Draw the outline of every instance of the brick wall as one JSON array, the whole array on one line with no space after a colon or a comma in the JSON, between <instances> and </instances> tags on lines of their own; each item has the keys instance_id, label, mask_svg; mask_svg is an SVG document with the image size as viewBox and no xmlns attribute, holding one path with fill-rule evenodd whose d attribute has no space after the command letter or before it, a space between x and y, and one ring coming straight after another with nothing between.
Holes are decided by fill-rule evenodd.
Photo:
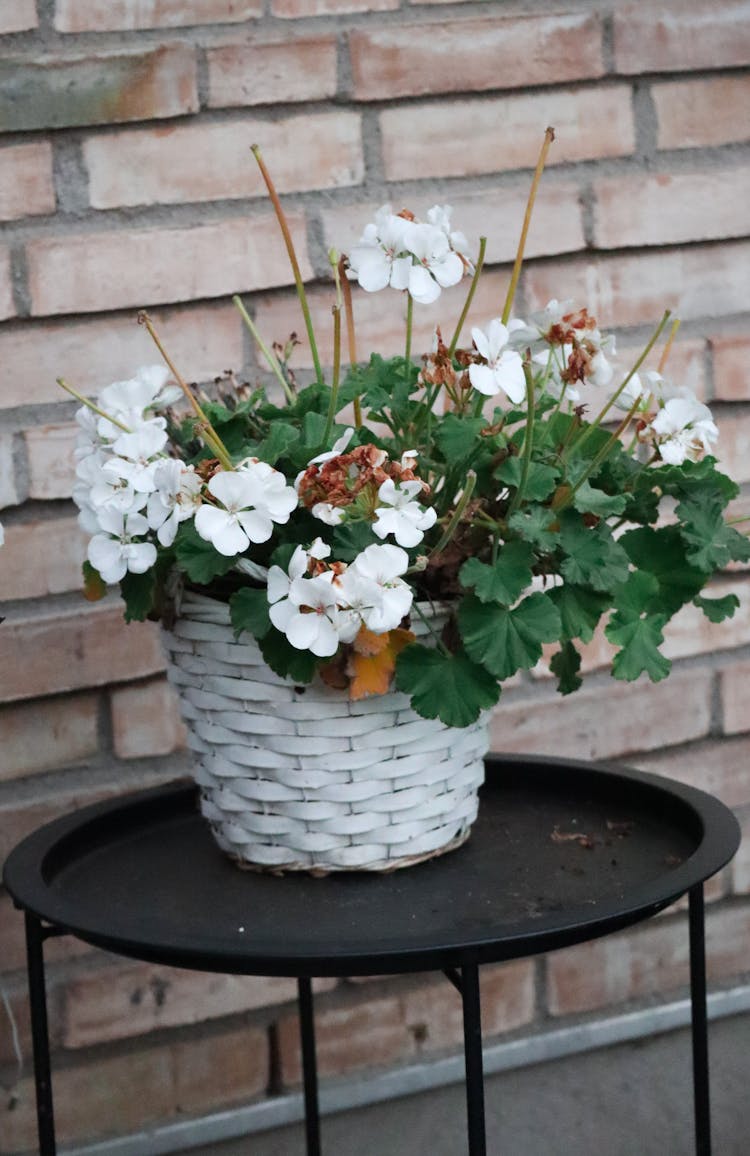
<instances>
[{"instance_id":1,"label":"brick wall","mask_svg":"<svg viewBox=\"0 0 750 1156\"><path fill-rule=\"evenodd\" d=\"M456 227L489 234L488 263L474 314L488 321L503 300L533 162L546 124L558 134L537 206L518 311L571 295L617 332L621 351L635 351L666 305L684 319L670 369L711 404L721 428L722 461L739 481L750 481L750 335L750 2L707 0L671 7L570 1L566 11L546 0L497 4L402 0L15 0L0 5L0 508L7 539L0 556L0 859L28 830L72 807L172 777L185 767L182 738L152 626L123 624L114 598L90 607L78 594L83 541L71 502L73 411L54 383L59 373L89 392L155 359L133 310L148 306L188 376L202 381L231 366L253 378L260 371L228 298L239 290L266 336L281 339L300 326L289 269L248 149L258 141L282 191L326 353L328 245L346 248L377 206L389 198L422 211L436 201L453 203ZM291 982L200 975L129 962L62 940L50 944L50 1010L61 1139L81 1141L261 1097L299 1082ZM740 594L743 607L731 624L716 628L688 608L669 629L675 673L666 683L624 686L608 678L606 645L597 637L587 649L587 686L572 699L557 698L543 666L503 694L493 728L495 748L622 759L714 791L750 826L750 601L746 574L739 568L716 582ZM484 980L488 1037L683 994L686 982L684 911L676 910L647 926L543 959L488 970ZM319 983L321 1067L325 1075L396 1063L459 1045L461 1024L432 978ZM24 1066L18 1069L7 1015L0 1005L0 1155L34 1148L33 1101L20 919L0 894L0 983L18 1024ZM746 848L710 887L709 952L714 983L737 983L748 965L750 859ZM357 297L359 341L391 353L402 348L400 301ZM426 341L437 313L418 310L418 339ZM311 360L303 343L295 362L302 377Z\"/></svg>"}]
</instances>

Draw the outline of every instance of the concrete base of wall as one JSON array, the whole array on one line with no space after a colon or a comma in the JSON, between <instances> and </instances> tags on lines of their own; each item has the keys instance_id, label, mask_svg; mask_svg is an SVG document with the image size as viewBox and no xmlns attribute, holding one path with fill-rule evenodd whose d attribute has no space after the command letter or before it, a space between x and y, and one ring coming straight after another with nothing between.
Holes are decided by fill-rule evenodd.
<instances>
[{"instance_id":1,"label":"concrete base of wall","mask_svg":"<svg viewBox=\"0 0 750 1156\"><path fill-rule=\"evenodd\" d=\"M496 1075L486 1081L488 1152L492 1156L560 1156L605 1153L609 1156L694 1156L689 1031L681 1030ZM454 1086L324 1118L323 1152L332 1156L458 1156L466 1151L463 1088ZM714 1022L710 1028L713 1149L722 1156L746 1156L750 1149L750 1014ZM305 1147L302 1126L295 1125L237 1140L189 1150L193 1156L302 1156Z\"/></svg>"}]
</instances>

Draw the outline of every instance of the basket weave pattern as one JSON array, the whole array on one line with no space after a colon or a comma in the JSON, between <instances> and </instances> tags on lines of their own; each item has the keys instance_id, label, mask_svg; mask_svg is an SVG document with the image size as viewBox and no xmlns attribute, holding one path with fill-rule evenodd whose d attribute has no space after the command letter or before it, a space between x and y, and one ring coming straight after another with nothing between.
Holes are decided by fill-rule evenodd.
<instances>
[{"instance_id":1,"label":"basket weave pattern","mask_svg":"<svg viewBox=\"0 0 750 1156\"><path fill-rule=\"evenodd\" d=\"M351 703L345 691L332 690L319 680L304 688L270 671L252 637L235 640L226 604L186 591L174 628L164 634L170 680L177 690L194 757L194 774L201 792L201 807L221 848L243 866L282 871L391 870L452 849L466 839L477 812L477 792L484 775L483 757L488 748L487 721L483 718L465 729L448 728L438 720L426 720L410 709L408 695L392 692ZM419 621L412 628L418 635L427 631Z\"/></svg>"}]
</instances>

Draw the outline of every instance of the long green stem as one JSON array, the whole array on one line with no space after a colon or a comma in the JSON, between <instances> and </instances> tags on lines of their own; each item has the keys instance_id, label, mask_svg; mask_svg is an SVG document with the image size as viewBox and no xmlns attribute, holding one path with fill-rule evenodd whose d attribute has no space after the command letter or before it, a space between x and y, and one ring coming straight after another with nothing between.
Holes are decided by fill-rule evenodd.
<instances>
[{"instance_id":1,"label":"long green stem","mask_svg":"<svg viewBox=\"0 0 750 1156\"><path fill-rule=\"evenodd\" d=\"M324 380L316 343L312 321L301 273L289 227L277 191L263 159L258 144L253 144L251 149L260 170L275 212L287 250L304 319L318 384L323 384Z\"/></svg>"},{"instance_id":2,"label":"long green stem","mask_svg":"<svg viewBox=\"0 0 750 1156\"><path fill-rule=\"evenodd\" d=\"M468 470L462 495L444 532L436 546L430 551L430 555L441 553L451 540L461 520L473 493L476 483L476 473L472 470Z\"/></svg>"},{"instance_id":3,"label":"long green stem","mask_svg":"<svg viewBox=\"0 0 750 1156\"><path fill-rule=\"evenodd\" d=\"M658 373L662 374L664 370L670 352L676 335L679 329L681 323L679 318L675 318L670 329L670 333L659 361L657 369Z\"/></svg>"},{"instance_id":4,"label":"long green stem","mask_svg":"<svg viewBox=\"0 0 750 1156\"><path fill-rule=\"evenodd\" d=\"M294 404L296 399L284 375L278 360L265 343L257 327L248 313L240 297L236 294L232 299L240 313L245 324L280 384L289 404Z\"/></svg>"},{"instance_id":5,"label":"long green stem","mask_svg":"<svg viewBox=\"0 0 750 1156\"><path fill-rule=\"evenodd\" d=\"M613 446L617 443L639 408L641 400L639 396L634 402L622 420L606 442L594 457L582 475L568 493L564 502L557 508L561 509L570 504L577 491L595 472L601 463L605 460Z\"/></svg>"},{"instance_id":6,"label":"long green stem","mask_svg":"<svg viewBox=\"0 0 750 1156\"><path fill-rule=\"evenodd\" d=\"M333 364L332 379L327 418L323 441L327 446L335 416L338 396L341 358L341 314L343 303L339 273L338 255L332 252L329 257L333 270L336 289L336 299L332 309L333 317Z\"/></svg>"},{"instance_id":7,"label":"long green stem","mask_svg":"<svg viewBox=\"0 0 750 1156\"><path fill-rule=\"evenodd\" d=\"M461 313L448 349L449 358L453 356L464 324L476 292L485 257L487 242L487 238L483 235L479 240L479 251L470 287Z\"/></svg>"},{"instance_id":8,"label":"long green stem","mask_svg":"<svg viewBox=\"0 0 750 1156\"><path fill-rule=\"evenodd\" d=\"M524 433L521 474L518 486L508 509L508 517L518 508L524 496L529 474L533 448L534 422L534 384L532 370L527 361L523 364L526 386L527 420Z\"/></svg>"},{"instance_id":9,"label":"long green stem","mask_svg":"<svg viewBox=\"0 0 750 1156\"><path fill-rule=\"evenodd\" d=\"M410 293L407 292L406 334L405 355L405 361L408 363L411 359L411 351L413 324L413 299Z\"/></svg>"},{"instance_id":10,"label":"long green stem","mask_svg":"<svg viewBox=\"0 0 750 1156\"><path fill-rule=\"evenodd\" d=\"M198 420L200 428L198 434L226 470L233 470L234 466L229 453L205 414L193 392L179 372L169 356L158 335L148 314L142 310L138 315L138 323L144 325L166 364L189 402Z\"/></svg>"},{"instance_id":11,"label":"long green stem","mask_svg":"<svg viewBox=\"0 0 750 1156\"><path fill-rule=\"evenodd\" d=\"M90 410L111 423L124 432L128 433L132 432L129 427L107 413L90 400L70 386L62 377L57 377L56 381L64 390Z\"/></svg>"},{"instance_id":12,"label":"long green stem","mask_svg":"<svg viewBox=\"0 0 750 1156\"><path fill-rule=\"evenodd\" d=\"M555 129L549 126L545 132L545 138L539 155L528 199L520 238L510 282L502 314L502 323L506 325L509 319L516 290L521 271L526 241L537 192L549 150L555 138Z\"/></svg>"},{"instance_id":13,"label":"long green stem","mask_svg":"<svg viewBox=\"0 0 750 1156\"><path fill-rule=\"evenodd\" d=\"M346 273L346 258L342 257L339 262L339 281L343 297L347 328L350 367L353 369L357 363L356 337L354 319L351 286ZM356 396L353 400L355 427L358 429L362 427L363 419L360 397Z\"/></svg>"},{"instance_id":14,"label":"long green stem","mask_svg":"<svg viewBox=\"0 0 750 1156\"><path fill-rule=\"evenodd\" d=\"M594 420L583 432L573 446L578 450L587 441L593 431L599 427L603 419L641 366L656 343L671 315L671 310L666 310L648 343L641 354L616 391L602 409Z\"/></svg>"}]
</instances>

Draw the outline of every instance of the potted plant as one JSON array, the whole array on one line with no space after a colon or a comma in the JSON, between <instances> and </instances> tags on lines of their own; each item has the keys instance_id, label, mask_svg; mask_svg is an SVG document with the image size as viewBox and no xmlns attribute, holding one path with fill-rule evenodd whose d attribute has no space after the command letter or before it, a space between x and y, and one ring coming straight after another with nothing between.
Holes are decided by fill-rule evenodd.
<instances>
[{"instance_id":1,"label":"potted plant","mask_svg":"<svg viewBox=\"0 0 750 1156\"><path fill-rule=\"evenodd\" d=\"M487 741L487 717L507 679L538 664L546 644L556 644L550 664L564 695L580 685L580 651L604 618L615 679L665 678L671 665L660 652L664 625L688 601L717 622L733 614L737 598L704 598L703 587L728 561L750 559L749 541L723 517L737 486L715 467L717 430L707 407L664 373L676 324L666 312L634 366L616 373L613 345L581 303L555 302L523 322L511 314L533 201L553 132L548 129L533 182L510 286L501 313L473 326L471 347L458 345L483 265L484 239L473 262L463 235L452 230L449 207L434 206L423 221L384 206L346 258L332 253L334 362L329 380L323 374L296 255L273 182L255 148L292 264L315 367L314 382L299 389L289 365L294 342L268 347L239 299L235 299L284 399L270 401L265 388L222 377L210 393L186 383L147 314L140 315L166 363L103 389L94 403L60 380L82 402L75 499L90 537L85 575L89 597L119 583L127 619L162 619L171 673L189 730L204 811L222 847L244 865L281 870L390 869L446 850L466 839L476 811ZM367 292L399 292L406 303L404 355L357 359L350 287L355 281ZM411 355L412 312L466 278L468 289L460 318L446 319L429 352ZM658 373L641 370L648 353L661 347ZM341 370L345 334L350 365Z\"/></svg>"}]
</instances>

